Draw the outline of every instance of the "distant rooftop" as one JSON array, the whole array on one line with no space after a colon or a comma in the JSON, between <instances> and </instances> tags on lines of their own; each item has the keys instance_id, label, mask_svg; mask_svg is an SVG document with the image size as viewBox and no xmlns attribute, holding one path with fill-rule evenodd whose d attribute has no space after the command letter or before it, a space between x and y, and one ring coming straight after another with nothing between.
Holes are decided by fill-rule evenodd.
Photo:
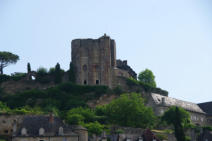
<instances>
[{"instance_id":1,"label":"distant rooftop","mask_svg":"<svg viewBox=\"0 0 212 141\"><path fill-rule=\"evenodd\" d=\"M164 102L164 105L169 107L171 106L175 106L180 107L188 111L194 112L201 113L205 114L205 112L203 112L203 111L198 105L194 103L181 100L180 100L173 98L164 96L157 94L153 93L151 94L154 101L157 105L161 104L161 106Z\"/></svg>"},{"instance_id":2,"label":"distant rooftop","mask_svg":"<svg viewBox=\"0 0 212 141\"><path fill-rule=\"evenodd\" d=\"M210 102L200 103L198 104L201 109L206 113L210 115L212 115L212 101Z\"/></svg>"}]
</instances>

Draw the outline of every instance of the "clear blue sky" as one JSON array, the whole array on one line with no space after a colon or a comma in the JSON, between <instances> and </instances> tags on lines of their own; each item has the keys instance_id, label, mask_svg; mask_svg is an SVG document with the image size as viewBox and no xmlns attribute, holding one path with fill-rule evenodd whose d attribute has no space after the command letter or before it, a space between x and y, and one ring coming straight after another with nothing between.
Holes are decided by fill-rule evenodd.
<instances>
[{"instance_id":1,"label":"clear blue sky","mask_svg":"<svg viewBox=\"0 0 212 141\"><path fill-rule=\"evenodd\" d=\"M127 61L137 73L147 68L151 69L155 75L158 87L168 90L171 97L173 97L197 103L199 102L212 101L212 86L211 88L212 74L212 0L0 0L0 51L10 51L20 56L20 60L16 65L12 65L3 70L8 74L15 72L26 72L26 67L28 61L34 71L40 66L48 68L53 67L58 61L62 68L67 70L71 59L71 40L78 38L97 38L106 33L112 38L116 40L117 50L117 58L129 60Z\"/></svg>"}]
</instances>

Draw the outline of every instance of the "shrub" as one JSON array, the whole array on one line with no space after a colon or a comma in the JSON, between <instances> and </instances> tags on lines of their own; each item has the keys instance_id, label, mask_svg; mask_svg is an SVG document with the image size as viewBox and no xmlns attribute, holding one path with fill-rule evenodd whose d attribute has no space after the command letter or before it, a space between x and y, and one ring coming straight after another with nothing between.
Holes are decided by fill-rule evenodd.
<instances>
[{"instance_id":1,"label":"shrub","mask_svg":"<svg viewBox=\"0 0 212 141\"><path fill-rule=\"evenodd\" d=\"M47 77L47 73L48 75L47 70L48 69L41 67L37 70L36 81L37 81L41 83L49 83L51 81L50 78Z\"/></svg>"},{"instance_id":2,"label":"shrub","mask_svg":"<svg viewBox=\"0 0 212 141\"><path fill-rule=\"evenodd\" d=\"M164 134L157 133L156 136L158 139L163 140L168 140L168 136Z\"/></svg>"},{"instance_id":3,"label":"shrub","mask_svg":"<svg viewBox=\"0 0 212 141\"><path fill-rule=\"evenodd\" d=\"M98 122L96 121L94 122L92 122L84 125L88 130L88 131L90 135L94 134L99 135L101 134L104 128L105 127Z\"/></svg>"},{"instance_id":4,"label":"shrub","mask_svg":"<svg viewBox=\"0 0 212 141\"><path fill-rule=\"evenodd\" d=\"M67 116L67 120L66 120L68 124L74 125L78 125L82 124L83 120L84 122L84 117L82 115L78 114L74 113L76 114L68 114Z\"/></svg>"},{"instance_id":5,"label":"shrub","mask_svg":"<svg viewBox=\"0 0 212 141\"><path fill-rule=\"evenodd\" d=\"M0 83L10 80L10 76L9 75L1 74L0 75Z\"/></svg>"},{"instance_id":6,"label":"shrub","mask_svg":"<svg viewBox=\"0 0 212 141\"><path fill-rule=\"evenodd\" d=\"M15 73L11 75L11 80L18 81L25 77L26 77L26 73Z\"/></svg>"}]
</instances>

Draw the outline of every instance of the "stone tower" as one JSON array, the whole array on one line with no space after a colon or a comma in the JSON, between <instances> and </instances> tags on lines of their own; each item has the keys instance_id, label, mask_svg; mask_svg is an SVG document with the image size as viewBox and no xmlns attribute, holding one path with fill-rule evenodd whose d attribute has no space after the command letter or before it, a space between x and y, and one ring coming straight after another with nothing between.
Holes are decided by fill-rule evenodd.
<instances>
[{"instance_id":1,"label":"stone tower","mask_svg":"<svg viewBox=\"0 0 212 141\"><path fill-rule=\"evenodd\" d=\"M109 88L113 87L114 69L115 71L116 63L116 46L115 41L105 34L104 36L103 36L98 39L77 39L73 40L71 45L72 47L72 54L71 52L72 58L72 62L75 68L76 74L76 82L77 84L88 85L103 85L111 87Z\"/></svg>"}]
</instances>

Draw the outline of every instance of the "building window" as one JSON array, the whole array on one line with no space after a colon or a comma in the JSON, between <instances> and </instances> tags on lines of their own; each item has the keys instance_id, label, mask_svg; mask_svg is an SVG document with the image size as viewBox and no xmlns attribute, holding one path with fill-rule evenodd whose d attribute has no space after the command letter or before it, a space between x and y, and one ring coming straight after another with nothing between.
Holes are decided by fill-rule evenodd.
<instances>
[{"instance_id":1,"label":"building window","mask_svg":"<svg viewBox=\"0 0 212 141\"><path fill-rule=\"evenodd\" d=\"M44 140L38 140L41 141L46 141Z\"/></svg>"},{"instance_id":2,"label":"building window","mask_svg":"<svg viewBox=\"0 0 212 141\"><path fill-rule=\"evenodd\" d=\"M44 135L45 131L43 128L40 128L39 131L39 135Z\"/></svg>"},{"instance_id":3,"label":"building window","mask_svg":"<svg viewBox=\"0 0 212 141\"><path fill-rule=\"evenodd\" d=\"M4 133L7 134L8 134L8 130L4 130Z\"/></svg>"},{"instance_id":4,"label":"building window","mask_svg":"<svg viewBox=\"0 0 212 141\"><path fill-rule=\"evenodd\" d=\"M99 80L96 80L96 85L99 85Z\"/></svg>"},{"instance_id":5,"label":"building window","mask_svg":"<svg viewBox=\"0 0 212 141\"><path fill-rule=\"evenodd\" d=\"M26 128L22 128L21 133L21 135L26 135L27 133L27 132Z\"/></svg>"},{"instance_id":6,"label":"building window","mask_svg":"<svg viewBox=\"0 0 212 141\"><path fill-rule=\"evenodd\" d=\"M84 82L84 85L87 85L87 80L84 80L83 84Z\"/></svg>"},{"instance_id":7,"label":"building window","mask_svg":"<svg viewBox=\"0 0 212 141\"><path fill-rule=\"evenodd\" d=\"M87 71L87 65L83 65L83 71Z\"/></svg>"},{"instance_id":8,"label":"building window","mask_svg":"<svg viewBox=\"0 0 212 141\"><path fill-rule=\"evenodd\" d=\"M63 127L59 127L59 135L63 135Z\"/></svg>"}]
</instances>

